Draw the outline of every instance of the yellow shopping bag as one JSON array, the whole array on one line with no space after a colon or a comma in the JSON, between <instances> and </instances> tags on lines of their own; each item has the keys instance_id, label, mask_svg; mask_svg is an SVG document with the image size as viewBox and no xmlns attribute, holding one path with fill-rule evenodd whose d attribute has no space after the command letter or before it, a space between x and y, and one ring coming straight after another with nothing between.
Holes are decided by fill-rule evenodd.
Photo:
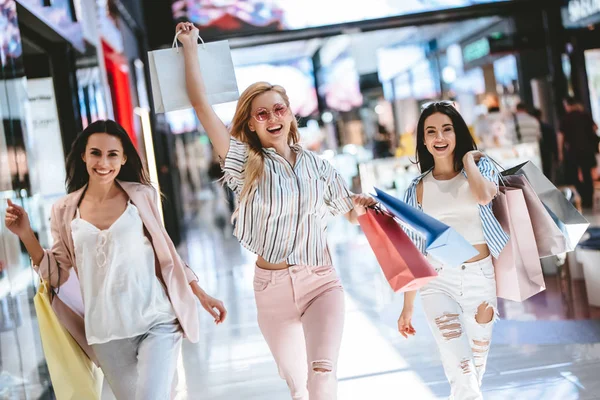
<instances>
[{"instance_id":1,"label":"yellow shopping bag","mask_svg":"<svg viewBox=\"0 0 600 400\"><path fill-rule=\"evenodd\" d=\"M43 348L53 387L57 400L100 400L101 396L103 376L101 371L87 356L78 344L61 324L53 310L49 299L50 291L49 284L44 281L40 285L34 299L34 303L37 315Z\"/></svg>"}]
</instances>

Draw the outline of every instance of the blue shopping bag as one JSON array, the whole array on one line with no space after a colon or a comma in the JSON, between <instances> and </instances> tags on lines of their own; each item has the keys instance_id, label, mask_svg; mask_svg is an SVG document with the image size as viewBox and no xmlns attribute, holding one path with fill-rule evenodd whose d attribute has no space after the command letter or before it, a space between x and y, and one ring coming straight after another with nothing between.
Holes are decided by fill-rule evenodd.
<instances>
[{"instance_id":1,"label":"blue shopping bag","mask_svg":"<svg viewBox=\"0 0 600 400\"><path fill-rule=\"evenodd\" d=\"M422 235L426 241L426 251L443 264L452 267L457 267L480 253L463 237L452 228L436 219L392 196L376 188L375 189L377 195L374 197L406 225L411 229Z\"/></svg>"}]
</instances>

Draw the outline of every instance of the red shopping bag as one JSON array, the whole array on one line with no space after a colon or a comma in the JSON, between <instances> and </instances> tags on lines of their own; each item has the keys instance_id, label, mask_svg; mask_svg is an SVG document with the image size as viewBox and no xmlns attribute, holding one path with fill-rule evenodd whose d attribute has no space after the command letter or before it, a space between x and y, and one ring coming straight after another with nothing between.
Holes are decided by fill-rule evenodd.
<instances>
[{"instance_id":1,"label":"red shopping bag","mask_svg":"<svg viewBox=\"0 0 600 400\"><path fill-rule=\"evenodd\" d=\"M392 289L396 292L412 291L418 289L437 276L436 271L416 247L393 217L378 211L368 209L366 213L358 218L361 227L379 263L384 274Z\"/></svg>"},{"instance_id":2,"label":"red shopping bag","mask_svg":"<svg viewBox=\"0 0 600 400\"><path fill-rule=\"evenodd\" d=\"M546 289L540 259L531 220L523 193L521 189L505 187L501 186L498 194L493 203L493 210L504 231L509 235L510 239L494 263L497 291L497 296L506 299L520 302Z\"/></svg>"}]
</instances>

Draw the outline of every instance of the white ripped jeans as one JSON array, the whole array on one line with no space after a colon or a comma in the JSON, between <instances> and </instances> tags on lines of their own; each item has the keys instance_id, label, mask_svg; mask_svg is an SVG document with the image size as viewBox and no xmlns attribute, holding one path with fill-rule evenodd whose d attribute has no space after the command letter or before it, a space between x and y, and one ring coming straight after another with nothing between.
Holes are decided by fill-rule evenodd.
<instances>
[{"instance_id":1,"label":"white ripped jeans","mask_svg":"<svg viewBox=\"0 0 600 400\"><path fill-rule=\"evenodd\" d=\"M451 386L451 400L478 400L483 399L480 388L485 369L491 341L493 325L497 312L496 284L491 255L481 261L466 263L457 268L445 267L434 260L429 259L438 272L438 277L431 281L420 290L423 306L430 326L438 346L446 376ZM477 323L476 316L479 310L484 310L490 306L495 313L491 321L486 323Z\"/></svg>"}]
</instances>

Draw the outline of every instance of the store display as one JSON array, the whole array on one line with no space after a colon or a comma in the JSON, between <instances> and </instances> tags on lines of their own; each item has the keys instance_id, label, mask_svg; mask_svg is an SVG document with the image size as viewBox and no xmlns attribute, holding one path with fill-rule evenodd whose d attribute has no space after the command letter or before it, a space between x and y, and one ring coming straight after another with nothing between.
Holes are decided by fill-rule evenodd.
<instances>
[{"instance_id":1,"label":"store display","mask_svg":"<svg viewBox=\"0 0 600 400\"><path fill-rule=\"evenodd\" d=\"M16 5L15 1L9 2L4 1L0 3L0 22L2 26L2 32L0 35L0 48L3 48L0 52L0 65L3 67L11 62L14 62L21 59L22 51L23 51L18 22L17 18Z\"/></svg>"},{"instance_id":2,"label":"store display","mask_svg":"<svg viewBox=\"0 0 600 400\"><path fill-rule=\"evenodd\" d=\"M72 2L68 0L52 0L52 2L36 0L19 0L20 5L26 8L32 12L42 21L49 26L64 39L70 42L76 48L81 51L85 51L85 45L81 26L74 17L72 11ZM14 1L1 2L5 4L15 3Z\"/></svg>"},{"instance_id":3,"label":"store display","mask_svg":"<svg viewBox=\"0 0 600 400\"><path fill-rule=\"evenodd\" d=\"M513 1L511 0L373 0L362 6L349 6L346 0L330 0L326 2L315 0L294 1L284 0L267 1L261 0L233 0L229 1L209 0L173 0L172 9L175 19L186 18L201 28L204 34L211 37L235 34L242 35L313 28L382 18L445 10L480 4Z\"/></svg>"},{"instance_id":4,"label":"store display","mask_svg":"<svg viewBox=\"0 0 600 400\"><path fill-rule=\"evenodd\" d=\"M239 91L242 92L253 83L260 81L264 81L284 87L289 98L291 107L294 114L303 117L309 116L316 112L318 107L317 94L314 83L314 74L312 62L308 56L301 58L293 58L289 60L248 65L235 66L235 72Z\"/></svg>"},{"instance_id":5,"label":"store display","mask_svg":"<svg viewBox=\"0 0 600 400\"><path fill-rule=\"evenodd\" d=\"M329 63L324 63L319 71L319 93L324 98L327 105L330 109L340 111L348 111L363 104L363 97L360 90L359 77L354 60L351 55L349 47L342 51L331 59Z\"/></svg>"},{"instance_id":6,"label":"store display","mask_svg":"<svg viewBox=\"0 0 600 400\"><path fill-rule=\"evenodd\" d=\"M594 49L585 51L585 57L586 69L588 76L588 84L590 95L590 100L593 118L598 124L600 121L600 49Z\"/></svg>"}]
</instances>

